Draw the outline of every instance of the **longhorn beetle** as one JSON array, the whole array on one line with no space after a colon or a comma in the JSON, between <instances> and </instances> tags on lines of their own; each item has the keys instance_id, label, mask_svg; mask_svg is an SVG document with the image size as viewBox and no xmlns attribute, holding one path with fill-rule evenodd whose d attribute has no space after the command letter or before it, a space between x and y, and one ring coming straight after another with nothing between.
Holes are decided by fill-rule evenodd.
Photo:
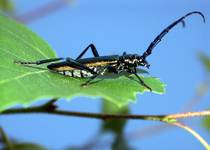
<instances>
[{"instance_id":1,"label":"longhorn beetle","mask_svg":"<svg viewBox=\"0 0 210 150\"><path fill-rule=\"evenodd\" d=\"M205 22L205 18L203 14L201 12L197 11L193 11L180 18L171 24L162 31L150 44L147 49L142 55L134 54L126 54L126 52L123 53L123 55L118 55L100 56L96 48L93 44L91 44L85 48L79 56L75 59L68 57L64 59L65 58L54 58L42 60L34 61L36 62L31 62L15 61L15 63L28 65L31 64L39 65L43 64L50 63L47 67L49 70L68 76L80 78L89 78L86 82L81 85L81 86L85 86L87 85L97 77L102 76L106 73L110 72L114 74L118 74L122 72L127 72L127 73L135 75L139 81L141 85L142 85L151 91L153 90L147 85L144 82L140 77L137 72L137 67L140 66L145 67L149 69L150 64L146 61L146 58L151 54L153 49L170 30L179 23L182 23L184 27L185 25L184 19L189 16L193 14L197 14L201 16L202 17L204 22ZM86 58L82 58L84 54L88 51L89 47L91 49L94 57ZM61 60L65 60L66 61L61 61ZM56 62L57 63L52 63L52 62Z\"/></svg>"}]
</instances>

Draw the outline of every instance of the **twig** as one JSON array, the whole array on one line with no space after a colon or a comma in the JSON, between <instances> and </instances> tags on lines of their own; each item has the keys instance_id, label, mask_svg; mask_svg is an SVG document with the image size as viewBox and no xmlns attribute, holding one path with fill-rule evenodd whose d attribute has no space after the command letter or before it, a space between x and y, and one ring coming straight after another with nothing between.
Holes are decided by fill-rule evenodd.
<instances>
[{"instance_id":1,"label":"twig","mask_svg":"<svg viewBox=\"0 0 210 150\"><path fill-rule=\"evenodd\" d=\"M191 128L190 127L183 124L179 122L174 122L176 123L171 123L171 124L179 127L184 129L190 133L197 139L199 140L202 145L207 149L205 150L210 150L210 147L208 143L196 132Z\"/></svg>"},{"instance_id":2,"label":"twig","mask_svg":"<svg viewBox=\"0 0 210 150\"><path fill-rule=\"evenodd\" d=\"M205 116L210 115L210 110L206 110L206 111L190 112L175 114L167 115L166 117L170 119L174 119L187 118L192 117Z\"/></svg>"},{"instance_id":3,"label":"twig","mask_svg":"<svg viewBox=\"0 0 210 150\"><path fill-rule=\"evenodd\" d=\"M185 104L182 110L185 111L192 110L193 108L194 107L203 100L203 98L207 93L209 91L210 81L210 77L208 76L207 75L201 84L200 84L195 92L195 93L194 97L190 100L189 100L187 104Z\"/></svg>"},{"instance_id":4,"label":"twig","mask_svg":"<svg viewBox=\"0 0 210 150\"><path fill-rule=\"evenodd\" d=\"M54 1L38 8L36 8L33 10L24 14L24 15L19 16L15 17L15 19L23 23L28 23L32 21L47 15L60 9L66 6L66 4L70 2L72 0L57 0L55 1Z\"/></svg>"},{"instance_id":5,"label":"twig","mask_svg":"<svg viewBox=\"0 0 210 150\"><path fill-rule=\"evenodd\" d=\"M58 115L70 116L79 117L92 118L105 120L110 119L134 119L149 120L167 122L176 122L176 119L186 118L200 116L205 116L210 115L210 110L195 112L180 113L176 114L164 115L143 115L127 114L129 115L123 114L114 114L100 113L80 112L72 111L58 110L56 105L55 104L56 99L54 99L43 105L27 108L22 108L10 109L3 111L0 113L1 115L18 114L40 113L44 113Z\"/></svg>"},{"instance_id":6,"label":"twig","mask_svg":"<svg viewBox=\"0 0 210 150\"><path fill-rule=\"evenodd\" d=\"M26 108L23 108L9 109L1 112L0 115L22 114L39 113L44 113L56 115L60 115L72 117L80 117L98 119L104 120L113 119L131 119L146 120L159 121L178 126L182 128L183 128L189 132L194 136L209 150L209 146L208 144L202 137L189 127L186 126L177 121L177 119L189 118L190 117L205 116L210 115L210 110L195 112L190 112L173 114L165 115L141 115L127 114L129 115L123 114L116 114L98 113L82 112L70 111L58 110L56 105L55 104L55 103L57 99L53 99L43 105Z\"/></svg>"},{"instance_id":7,"label":"twig","mask_svg":"<svg viewBox=\"0 0 210 150\"><path fill-rule=\"evenodd\" d=\"M210 82L210 78L208 74L200 85L195 92L195 94L193 98L189 100L187 104L185 104L182 110L183 111L185 112L191 110L203 100L203 96L209 91ZM171 129L171 126L166 126L166 124L162 124L160 125L155 125L147 128L147 127L139 130L139 129L132 132L127 136L130 137L134 137L131 139L136 139L151 135L162 132L165 130Z\"/></svg>"}]
</instances>

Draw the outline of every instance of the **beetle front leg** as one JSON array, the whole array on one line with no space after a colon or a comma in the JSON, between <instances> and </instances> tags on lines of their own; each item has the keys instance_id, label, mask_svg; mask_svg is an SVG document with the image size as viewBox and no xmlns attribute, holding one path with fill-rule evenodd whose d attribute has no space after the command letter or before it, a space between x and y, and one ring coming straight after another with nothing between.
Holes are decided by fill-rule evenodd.
<instances>
[{"instance_id":1,"label":"beetle front leg","mask_svg":"<svg viewBox=\"0 0 210 150\"><path fill-rule=\"evenodd\" d=\"M150 90L151 91L153 90L146 84L145 83L139 76L139 75L135 73L133 74L137 77L141 84L142 85L146 88Z\"/></svg>"},{"instance_id":2,"label":"beetle front leg","mask_svg":"<svg viewBox=\"0 0 210 150\"><path fill-rule=\"evenodd\" d=\"M149 90L152 91L152 90L141 78L137 73L137 71L135 67L133 72L133 70L129 70L131 71L131 74L133 74L137 77L140 82L140 84Z\"/></svg>"}]
</instances>

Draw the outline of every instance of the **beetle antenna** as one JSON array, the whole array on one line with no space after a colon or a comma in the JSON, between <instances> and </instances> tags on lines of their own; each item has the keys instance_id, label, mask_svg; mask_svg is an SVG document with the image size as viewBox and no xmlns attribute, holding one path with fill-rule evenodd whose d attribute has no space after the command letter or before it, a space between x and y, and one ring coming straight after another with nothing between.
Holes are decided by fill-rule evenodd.
<instances>
[{"instance_id":1,"label":"beetle antenna","mask_svg":"<svg viewBox=\"0 0 210 150\"><path fill-rule=\"evenodd\" d=\"M185 24L184 19L189 16L193 14L197 14L201 16L203 18L204 24L205 22L205 18L203 14L201 12L197 11L192 11L194 12L191 12L182 17L171 24L167 27L155 38L153 42L151 42L149 46L146 51L145 51L141 57L143 58L141 59L146 59L146 57L150 55L152 52L152 51L154 48L161 40L171 29L179 23L183 23L182 24L184 28Z\"/></svg>"}]
</instances>

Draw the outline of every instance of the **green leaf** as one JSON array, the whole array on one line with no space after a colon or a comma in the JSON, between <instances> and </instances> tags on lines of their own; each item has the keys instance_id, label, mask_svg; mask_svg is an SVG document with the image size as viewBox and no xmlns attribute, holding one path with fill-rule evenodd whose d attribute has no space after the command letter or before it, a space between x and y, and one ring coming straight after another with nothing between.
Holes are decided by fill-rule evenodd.
<instances>
[{"instance_id":1,"label":"green leaf","mask_svg":"<svg viewBox=\"0 0 210 150\"><path fill-rule=\"evenodd\" d=\"M206 127L206 128L209 132L210 134L210 117L208 116L206 117L204 117L203 122L204 127Z\"/></svg>"},{"instance_id":2,"label":"green leaf","mask_svg":"<svg viewBox=\"0 0 210 150\"><path fill-rule=\"evenodd\" d=\"M112 150L133 150L135 149L131 147L128 142L128 139L124 138L126 137L122 135L117 135L112 145Z\"/></svg>"},{"instance_id":3,"label":"green leaf","mask_svg":"<svg viewBox=\"0 0 210 150\"><path fill-rule=\"evenodd\" d=\"M102 126L102 130L105 131L111 131L117 134L119 134L123 133L124 128L127 122L127 120L125 119L120 120L112 119L107 119L109 120L104 120ZM102 112L104 113L115 114L129 114L130 110L129 112L129 108L128 106L120 107L120 108L107 101L104 101L103 104Z\"/></svg>"},{"instance_id":4,"label":"green leaf","mask_svg":"<svg viewBox=\"0 0 210 150\"><path fill-rule=\"evenodd\" d=\"M0 127L0 137L2 138L1 140L3 141L0 141L2 145L0 147L2 146L2 149L5 150L46 150L45 148L40 145L31 143L17 143L16 141L10 140L4 131L3 128Z\"/></svg>"},{"instance_id":5,"label":"green leaf","mask_svg":"<svg viewBox=\"0 0 210 150\"><path fill-rule=\"evenodd\" d=\"M14 63L15 60L22 61L33 61L50 58L55 58L56 56L54 52L47 43L35 34L22 25L4 17L0 15L0 67L1 71L0 76L0 110L3 110L18 104L26 105L27 106L33 102L43 98L53 98L57 97L70 99L76 96L82 96L101 97L119 106L127 105L130 102L134 102L136 98L136 93L142 93L148 90L137 82L126 77L122 76L118 78L110 79L105 79L102 81L92 84L86 88L79 86L87 79L78 79L64 76L59 74L53 73L46 69L40 69L36 68L28 67ZM152 88L154 93L162 94L165 90L165 85L159 79L152 77L142 77L146 84ZM46 65L38 66L39 67L46 68Z\"/></svg>"},{"instance_id":6,"label":"green leaf","mask_svg":"<svg viewBox=\"0 0 210 150\"><path fill-rule=\"evenodd\" d=\"M47 149L37 144L29 143L20 143L18 144L14 144L12 145L12 149L16 150L47 150ZM2 149L5 150L12 150L8 148L7 148Z\"/></svg>"},{"instance_id":7,"label":"green leaf","mask_svg":"<svg viewBox=\"0 0 210 150\"><path fill-rule=\"evenodd\" d=\"M12 2L10 1L12 0L0 0L0 9L6 12L10 13L14 11L14 6Z\"/></svg>"},{"instance_id":8,"label":"green leaf","mask_svg":"<svg viewBox=\"0 0 210 150\"><path fill-rule=\"evenodd\" d=\"M201 52L199 53L199 57L201 61L207 72L210 72L210 57L205 54Z\"/></svg>"}]
</instances>

